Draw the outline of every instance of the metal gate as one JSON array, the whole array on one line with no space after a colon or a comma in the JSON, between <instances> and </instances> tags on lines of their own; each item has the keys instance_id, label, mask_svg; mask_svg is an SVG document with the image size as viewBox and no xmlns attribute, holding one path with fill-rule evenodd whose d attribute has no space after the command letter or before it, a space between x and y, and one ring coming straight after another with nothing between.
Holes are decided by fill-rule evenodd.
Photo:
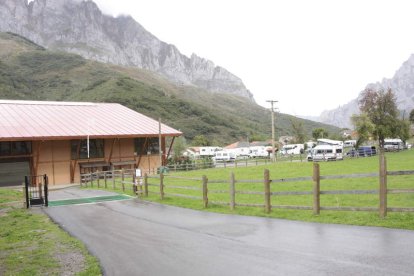
<instances>
[{"instance_id":1,"label":"metal gate","mask_svg":"<svg viewBox=\"0 0 414 276\"><path fill-rule=\"evenodd\" d=\"M35 176L25 176L25 183L26 203L26 207L29 208L32 206L48 206L48 177L45 173L45 175Z\"/></svg>"}]
</instances>

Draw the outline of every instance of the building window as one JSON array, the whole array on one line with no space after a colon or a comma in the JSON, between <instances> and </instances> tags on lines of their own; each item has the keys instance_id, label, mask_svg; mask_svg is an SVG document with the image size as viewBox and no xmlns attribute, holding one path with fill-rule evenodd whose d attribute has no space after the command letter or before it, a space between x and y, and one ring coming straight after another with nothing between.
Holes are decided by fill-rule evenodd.
<instances>
[{"instance_id":1,"label":"building window","mask_svg":"<svg viewBox=\"0 0 414 276\"><path fill-rule=\"evenodd\" d=\"M154 154L158 154L159 152L159 138L157 137L152 137L150 138L136 138L134 139L135 147L135 152L139 155ZM146 140L148 140L147 145L146 144Z\"/></svg>"},{"instance_id":2,"label":"building window","mask_svg":"<svg viewBox=\"0 0 414 276\"><path fill-rule=\"evenodd\" d=\"M16 141L14 142L0 142L0 156L15 156L26 155L31 154L32 151L31 142L25 141Z\"/></svg>"},{"instance_id":3,"label":"building window","mask_svg":"<svg viewBox=\"0 0 414 276\"><path fill-rule=\"evenodd\" d=\"M88 148L87 141L86 139L84 140L72 140L71 143L71 158L74 159L88 159ZM90 139L89 142L89 158L104 158L104 140L102 139ZM79 143L80 141L79 155L79 157L77 153Z\"/></svg>"}]
</instances>

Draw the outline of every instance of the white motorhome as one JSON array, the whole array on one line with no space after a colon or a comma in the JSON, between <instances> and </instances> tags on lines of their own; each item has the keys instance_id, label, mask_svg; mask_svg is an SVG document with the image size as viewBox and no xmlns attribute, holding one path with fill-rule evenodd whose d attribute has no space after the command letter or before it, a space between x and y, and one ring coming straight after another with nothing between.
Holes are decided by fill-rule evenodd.
<instances>
[{"instance_id":1,"label":"white motorhome","mask_svg":"<svg viewBox=\"0 0 414 276\"><path fill-rule=\"evenodd\" d=\"M218 147L200 147L200 151L199 156L202 157L211 157L215 156L215 152L218 151L222 150L222 148Z\"/></svg>"},{"instance_id":2,"label":"white motorhome","mask_svg":"<svg viewBox=\"0 0 414 276\"><path fill-rule=\"evenodd\" d=\"M320 138L322 139L317 139L317 145L335 145L342 146L343 148L344 143L343 141L327 139Z\"/></svg>"},{"instance_id":3,"label":"white motorhome","mask_svg":"<svg viewBox=\"0 0 414 276\"><path fill-rule=\"evenodd\" d=\"M252 158L269 157L269 152L268 152L266 147L264 146L254 146L250 147L250 155L248 155Z\"/></svg>"},{"instance_id":4,"label":"white motorhome","mask_svg":"<svg viewBox=\"0 0 414 276\"><path fill-rule=\"evenodd\" d=\"M396 151L404 149L404 142L400 139L384 139L384 147L385 151Z\"/></svg>"},{"instance_id":5,"label":"white motorhome","mask_svg":"<svg viewBox=\"0 0 414 276\"><path fill-rule=\"evenodd\" d=\"M236 159L236 154L235 156L234 152L226 150L222 150L220 151L216 151L215 154L214 160L220 162L227 162L232 161Z\"/></svg>"},{"instance_id":6,"label":"white motorhome","mask_svg":"<svg viewBox=\"0 0 414 276\"><path fill-rule=\"evenodd\" d=\"M226 149L226 151L231 152L237 157L243 158L244 157L248 158L250 153L250 148L248 147L241 147L237 148L231 149Z\"/></svg>"},{"instance_id":7,"label":"white motorhome","mask_svg":"<svg viewBox=\"0 0 414 276\"><path fill-rule=\"evenodd\" d=\"M283 155L296 154L300 154L304 152L304 145L302 144L292 144L288 145L284 145L281 150L281 154Z\"/></svg>"},{"instance_id":8,"label":"white motorhome","mask_svg":"<svg viewBox=\"0 0 414 276\"><path fill-rule=\"evenodd\" d=\"M343 160L343 147L340 145L332 145L324 144L322 145L318 145L312 149L310 153L307 157L308 161L330 161Z\"/></svg>"}]
</instances>

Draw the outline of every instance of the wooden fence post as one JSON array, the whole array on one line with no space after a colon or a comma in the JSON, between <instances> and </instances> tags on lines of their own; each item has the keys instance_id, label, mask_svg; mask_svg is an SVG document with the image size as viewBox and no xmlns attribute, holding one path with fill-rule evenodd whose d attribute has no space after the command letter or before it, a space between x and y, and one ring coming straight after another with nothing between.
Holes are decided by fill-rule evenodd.
<instances>
[{"instance_id":1,"label":"wooden fence post","mask_svg":"<svg viewBox=\"0 0 414 276\"><path fill-rule=\"evenodd\" d=\"M231 172L230 179L230 210L232 210L232 212L235 208L235 177L233 172Z\"/></svg>"},{"instance_id":2,"label":"wooden fence post","mask_svg":"<svg viewBox=\"0 0 414 276\"><path fill-rule=\"evenodd\" d=\"M313 214L315 215L319 215L320 213L320 169L319 164L315 163L313 163L313 183L314 181L313 190Z\"/></svg>"},{"instance_id":3,"label":"wooden fence post","mask_svg":"<svg viewBox=\"0 0 414 276\"><path fill-rule=\"evenodd\" d=\"M208 189L207 187L208 179L204 174L202 177L202 182L203 198L203 207L206 208L208 207Z\"/></svg>"},{"instance_id":4,"label":"wooden fence post","mask_svg":"<svg viewBox=\"0 0 414 276\"><path fill-rule=\"evenodd\" d=\"M112 184L114 191L115 189L115 172L113 168L112 170Z\"/></svg>"},{"instance_id":5,"label":"wooden fence post","mask_svg":"<svg viewBox=\"0 0 414 276\"><path fill-rule=\"evenodd\" d=\"M266 169L264 171L264 188L265 206L265 211L266 213L270 213L271 211L271 197L270 184L270 180L269 171L270 170Z\"/></svg>"},{"instance_id":6,"label":"wooden fence post","mask_svg":"<svg viewBox=\"0 0 414 276\"><path fill-rule=\"evenodd\" d=\"M100 188L100 173L98 169L96 173L97 175L97 187Z\"/></svg>"},{"instance_id":7,"label":"wooden fence post","mask_svg":"<svg viewBox=\"0 0 414 276\"><path fill-rule=\"evenodd\" d=\"M164 183L163 185L164 180L164 176L162 172L160 174L160 182L159 186L160 190L160 197L162 201L164 198Z\"/></svg>"},{"instance_id":8,"label":"wooden fence post","mask_svg":"<svg viewBox=\"0 0 414 276\"><path fill-rule=\"evenodd\" d=\"M104 173L104 184L106 190L107 188L107 171L102 172Z\"/></svg>"},{"instance_id":9,"label":"wooden fence post","mask_svg":"<svg viewBox=\"0 0 414 276\"><path fill-rule=\"evenodd\" d=\"M144 194L147 198L148 196L148 177L147 173L145 173L144 178Z\"/></svg>"},{"instance_id":10,"label":"wooden fence post","mask_svg":"<svg viewBox=\"0 0 414 276\"><path fill-rule=\"evenodd\" d=\"M124 180L125 176L124 173L124 169L122 167L121 172L121 181L123 193L125 190L125 185Z\"/></svg>"},{"instance_id":11,"label":"wooden fence post","mask_svg":"<svg viewBox=\"0 0 414 276\"><path fill-rule=\"evenodd\" d=\"M379 188L379 214L381 218L385 218L387 215L387 170L386 159L382 150L381 149L379 160L380 164L379 165L379 183L380 187Z\"/></svg>"}]
</instances>

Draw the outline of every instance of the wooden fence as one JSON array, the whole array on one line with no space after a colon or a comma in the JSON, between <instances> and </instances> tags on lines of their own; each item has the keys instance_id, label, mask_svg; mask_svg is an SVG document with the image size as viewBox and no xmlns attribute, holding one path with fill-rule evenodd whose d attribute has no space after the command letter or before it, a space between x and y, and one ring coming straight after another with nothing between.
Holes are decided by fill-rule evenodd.
<instances>
[{"instance_id":1,"label":"wooden fence","mask_svg":"<svg viewBox=\"0 0 414 276\"><path fill-rule=\"evenodd\" d=\"M137 185L137 179L135 175L135 170L131 169L125 169L121 170L99 171L91 173L80 174L80 186L83 187L88 187L88 186L92 187L96 186L98 188L103 188L107 189L109 187L116 190L117 184L121 183L122 190L124 193L126 189Z\"/></svg>"},{"instance_id":2,"label":"wooden fence","mask_svg":"<svg viewBox=\"0 0 414 276\"><path fill-rule=\"evenodd\" d=\"M380 160L379 173L371 173L344 175L320 175L320 167L318 163L313 163L313 175L310 177L299 177L291 178L271 179L269 170L265 169L262 179L256 180L236 180L234 173L231 173L230 178L226 180L209 180L205 175L200 178L190 178L164 174L149 176L145 174L140 185L135 177L129 174L125 171L119 173L106 172L84 175L84 179L90 180L92 186L94 180L99 188L99 178L104 179L105 187L107 187L108 173L110 173L112 183L115 183L115 177L120 175L123 190L125 190L125 183L132 184L135 192L146 197L151 193L158 194L162 201L166 196L187 198L202 201L203 207L207 208L209 204L224 205L233 210L238 206L255 207L262 207L266 213L270 213L274 209L282 209L313 210L314 215L320 214L320 210L349 211L362 211L379 212L380 217L385 217L388 211L393 212L414 212L414 208L407 208L387 207L387 195L401 193L414 193L414 189L387 189L387 176L414 175L414 170L406 171L387 171L385 156L381 156ZM320 195L343 195L346 194L354 195L373 194L377 194L379 198L379 207L361 207L321 206L320 201ZM367 178L370 177L379 177L379 188L374 190L320 190L320 181L338 179ZM301 182L303 181L310 181L314 184L312 191L283 191L271 192L271 184L294 182ZM291 196L298 196L301 195L308 195L312 196L312 206L296 205L280 205L272 204L272 198L276 197ZM240 203L236 201L236 195L258 195L263 197L263 203ZM241 190L236 189L236 184L241 184L244 183L250 183L262 185L262 191L253 191ZM214 194L228 194L230 199L226 202L222 201L209 201L209 195ZM168 189L179 189L196 191L200 196L195 196L182 193L169 193L164 190ZM185 181L192 181L194 185L188 186L165 183L166 178ZM218 190L213 186L227 184L229 190ZM150 186L157 187L156 191L149 189ZM130 175L130 180L125 180L126 175ZM150 183L151 178L156 180L155 183ZM83 182L87 185L88 181Z\"/></svg>"},{"instance_id":3,"label":"wooden fence","mask_svg":"<svg viewBox=\"0 0 414 276\"><path fill-rule=\"evenodd\" d=\"M190 163L179 164L179 163L174 164L170 164L166 166L170 171L186 171L203 169L214 168L233 168L255 166L262 165L266 165L272 162L269 158L247 158L245 159L238 159L226 162L220 161L216 161L216 162L204 160L201 159L193 161ZM291 155L277 156L276 161L279 162L307 162L307 155L303 154L296 155L290 154Z\"/></svg>"}]
</instances>

